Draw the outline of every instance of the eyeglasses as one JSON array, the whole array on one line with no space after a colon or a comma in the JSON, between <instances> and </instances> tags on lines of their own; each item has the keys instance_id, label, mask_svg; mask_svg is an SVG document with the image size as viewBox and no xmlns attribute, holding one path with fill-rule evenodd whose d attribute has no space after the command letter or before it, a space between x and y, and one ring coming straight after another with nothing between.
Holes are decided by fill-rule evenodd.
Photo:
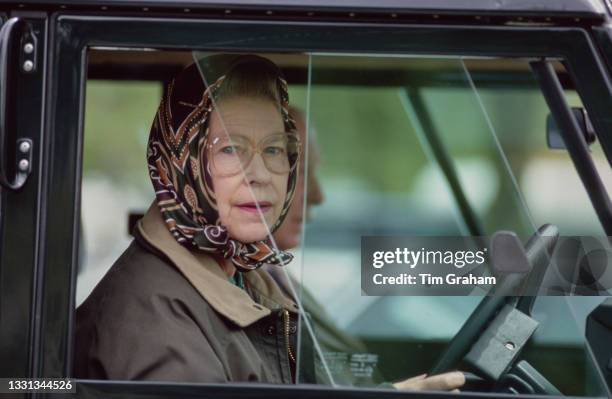
<instances>
[{"instance_id":1,"label":"eyeglasses","mask_svg":"<svg viewBox=\"0 0 612 399\"><path fill-rule=\"evenodd\" d=\"M221 177L226 177L236 175L248 167L256 153L260 154L267 169L271 172L277 174L284 174L290 172L297 166L300 150L300 142L297 134L290 132L288 133L279 133L268 136L255 145L246 136L236 135L229 135L214 138L208 146L209 158L212 168L212 173Z\"/></svg>"}]
</instances>

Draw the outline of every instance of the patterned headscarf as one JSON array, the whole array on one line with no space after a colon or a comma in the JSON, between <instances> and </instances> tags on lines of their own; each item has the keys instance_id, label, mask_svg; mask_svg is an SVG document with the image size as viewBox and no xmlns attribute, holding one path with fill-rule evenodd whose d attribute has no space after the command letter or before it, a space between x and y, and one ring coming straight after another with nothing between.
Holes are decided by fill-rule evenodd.
<instances>
[{"instance_id":1,"label":"patterned headscarf","mask_svg":"<svg viewBox=\"0 0 612 399\"><path fill-rule=\"evenodd\" d=\"M214 94L223 83L226 75L221 76L207 87L196 65L192 64L180 73L165 87L162 99L150 132L147 154L149 173L155 192L157 204L168 228L175 239L181 244L189 248L219 254L231 261L239 271L244 272L254 270L266 263L280 265L288 264L294 258L291 254L273 249L268 237L262 241L247 243L240 242L229 236L227 228L220 223L212 180L209 171L206 147L208 142L209 121L214 104ZM278 72L277 83L280 100L280 107L286 132L295 131L295 124L288 112L288 99L287 84L274 64L263 58L252 56L243 56L234 61L233 66L245 61L266 63ZM286 197L280 217L271 228L271 233L281 224L291 204L297 179L297 167L289 172Z\"/></svg>"}]
</instances>

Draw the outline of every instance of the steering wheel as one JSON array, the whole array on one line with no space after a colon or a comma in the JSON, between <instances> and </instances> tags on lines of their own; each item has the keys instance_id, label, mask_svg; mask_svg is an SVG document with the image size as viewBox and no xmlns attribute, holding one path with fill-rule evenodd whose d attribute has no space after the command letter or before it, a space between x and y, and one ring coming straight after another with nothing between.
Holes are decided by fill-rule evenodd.
<instances>
[{"instance_id":1,"label":"steering wheel","mask_svg":"<svg viewBox=\"0 0 612 399\"><path fill-rule=\"evenodd\" d=\"M529 316L536 298L535 296L527 296L521 297L513 296L521 286L539 287L541 284L559 235L558 229L555 225L546 224L539 228L527 242L524 249L518 240L515 248L506 248L504 255L509 256L526 257L530 271L526 275L522 273L511 273L503 276L490 295L483 298L451 341L435 365L431 370L430 374L438 374L455 369L474 345L499 312L507 305L511 306ZM476 390L493 386L496 382L467 373L467 383ZM545 387L536 387L536 393L558 393L551 384L544 383ZM517 362L516 357L514 362L505 371L512 369L514 363L521 363L519 369L524 368L523 362ZM493 266L500 261L491 253ZM511 234L516 238L515 233L505 232L495 234ZM540 378L539 383L543 377L536 372ZM543 390L550 392L538 392Z\"/></svg>"}]
</instances>

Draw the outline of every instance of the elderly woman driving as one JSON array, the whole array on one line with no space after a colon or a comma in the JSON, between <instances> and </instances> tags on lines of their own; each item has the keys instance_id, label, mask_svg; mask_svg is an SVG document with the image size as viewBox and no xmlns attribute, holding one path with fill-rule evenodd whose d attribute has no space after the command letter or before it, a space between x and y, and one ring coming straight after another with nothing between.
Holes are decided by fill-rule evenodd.
<instances>
[{"instance_id":1,"label":"elderly woman driving","mask_svg":"<svg viewBox=\"0 0 612 399\"><path fill-rule=\"evenodd\" d=\"M180 73L166 88L150 133L147 160L156 199L135 230L135 239L77 311L74 375L81 378L162 380L218 382L231 381L261 381L275 383L291 383L294 366L296 304L282 293L267 273L257 269L265 263L283 265L292 259L288 253L275 251L267 237L282 221L289 208L295 187L299 149L299 141L287 111L288 99L286 84L275 65L263 58L247 56L237 59L225 74L206 86L195 64Z\"/></svg>"},{"instance_id":2,"label":"elderly woman driving","mask_svg":"<svg viewBox=\"0 0 612 399\"><path fill-rule=\"evenodd\" d=\"M254 56L226 56L225 73L214 80L204 81L197 64L191 65L167 85L150 133L147 154L148 167L156 198L134 231L135 239L77 311L74 363L74 376L78 378L213 382L245 381L275 383L295 383L297 320L298 306L261 267L265 264L283 266L290 262L291 255L275 247L269 239L288 213L295 191L300 153L300 140L289 112L287 86L278 68L269 60ZM443 375L429 378L422 376L395 385L399 388L454 389L463 383L457 375ZM315 382L313 353L306 353L300 361L300 380ZM309 334L302 334L302 348L308 348Z\"/></svg>"}]
</instances>

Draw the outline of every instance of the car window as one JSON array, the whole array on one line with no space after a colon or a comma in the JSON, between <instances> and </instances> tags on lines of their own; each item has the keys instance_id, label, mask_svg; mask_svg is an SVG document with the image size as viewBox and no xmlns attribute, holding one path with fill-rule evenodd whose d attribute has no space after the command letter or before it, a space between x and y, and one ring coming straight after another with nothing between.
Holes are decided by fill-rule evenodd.
<instances>
[{"instance_id":1,"label":"car window","mask_svg":"<svg viewBox=\"0 0 612 399\"><path fill-rule=\"evenodd\" d=\"M298 182L293 205L270 245L290 252L295 259L283 268L271 268L270 273L302 307L297 349L297 381L343 386L375 386L428 372L483 297L479 296L364 296L360 280L360 249L362 236L461 236L490 235L499 230L513 230L524 242L543 223L555 223L564 235L601 234L601 228L566 152L547 149L545 124L548 108L530 71L527 60L316 54L262 54L278 63L287 77L292 117L302 146ZM81 304L132 240L130 229L153 202L154 194L146 164L148 134L162 94L163 80L148 80L135 74L95 80L96 73L87 83L86 90L79 268L76 303ZM597 298L539 298L533 316L541 323L533 341L525 350L525 357L554 385L566 395L591 395L586 381L591 363L585 355L584 321L588 311L601 301ZM167 79L195 60L202 80L208 85L219 78L207 52L129 51L125 53L167 69ZM606 184L612 184L601 149L595 144L592 150ZM109 57L121 60L121 52L90 50L91 59ZM221 137L233 136L232 128L224 127ZM580 208L581 215L566 211L569 206ZM576 96L570 93L571 102L577 104Z\"/></svg>"}]
</instances>

